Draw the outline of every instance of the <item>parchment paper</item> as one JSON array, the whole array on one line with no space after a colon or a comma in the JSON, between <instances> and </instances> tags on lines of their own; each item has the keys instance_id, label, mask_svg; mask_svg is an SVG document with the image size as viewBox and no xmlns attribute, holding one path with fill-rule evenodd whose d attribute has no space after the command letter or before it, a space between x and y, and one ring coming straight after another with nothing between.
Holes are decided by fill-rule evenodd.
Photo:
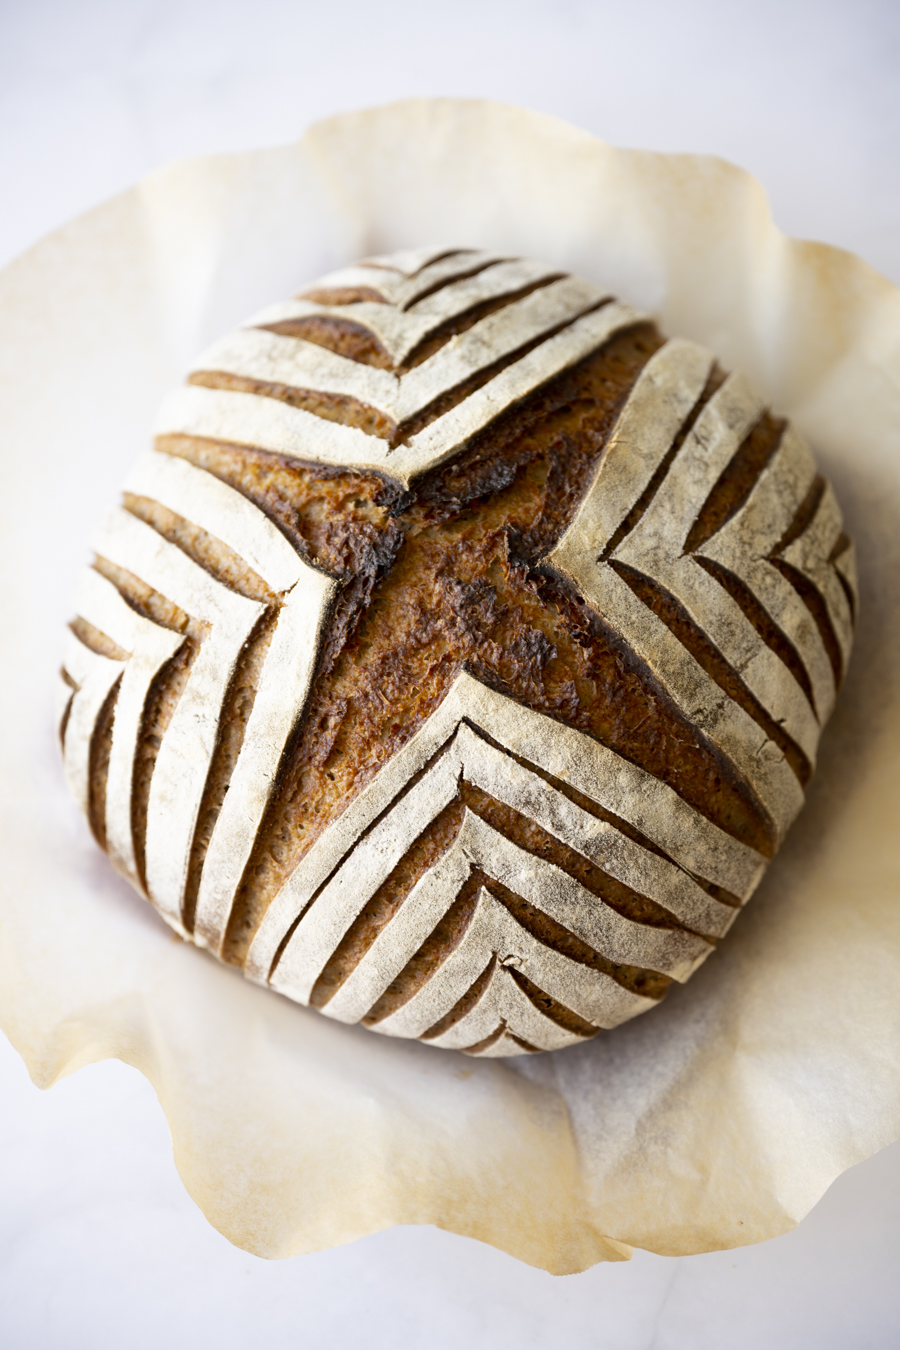
<instances>
[{"instance_id":1,"label":"parchment paper","mask_svg":"<svg viewBox=\"0 0 900 1350\"><path fill-rule=\"evenodd\" d=\"M168 1117L180 1176L211 1222L235 1244L270 1258L319 1249L397 1223L430 1223L478 1238L556 1273L628 1256L631 1245L676 1255L760 1241L795 1226L839 1173L900 1135L900 838L897 827L900 707L900 293L859 260L831 248L788 240L773 226L762 189L746 174L717 160L617 150L547 117L487 102L409 102L319 123L295 146L173 165L46 239L0 275L0 454L2 458L2 873L0 1022L41 1086L101 1057L119 1057L147 1074ZM52 692L76 569L87 557L86 541L148 435L157 402L200 348L252 311L353 257L428 242L503 249L553 261L658 314L667 333L694 337L749 374L809 437L834 483L860 550L863 613L849 680L827 733L807 806L763 885L717 955L657 1010L582 1047L532 1058L482 1062L344 1027L258 988L178 940L109 868L65 794L53 731Z\"/></svg>"}]
</instances>

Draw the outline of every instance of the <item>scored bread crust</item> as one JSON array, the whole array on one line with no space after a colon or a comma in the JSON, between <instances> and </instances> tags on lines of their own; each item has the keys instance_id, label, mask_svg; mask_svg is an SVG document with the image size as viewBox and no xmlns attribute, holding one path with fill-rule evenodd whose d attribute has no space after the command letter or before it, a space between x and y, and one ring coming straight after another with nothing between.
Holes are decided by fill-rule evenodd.
<instances>
[{"instance_id":1,"label":"scored bread crust","mask_svg":"<svg viewBox=\"0 0 900 1350\"><path fill-rule=\"evenodd\" d=\"M856 602L854 558L833 493L796 430L769 412L742 375L727 376L698 344L661 337L652 321L593 286L540 263L472 250L424 249L369 260L320 280L295 300L272 306L210 349L160 411L156 444L127 478L123 501L94 539L95 563L81 576L60 685L60 729L68 784L114 865L183 934L261 982L343 1021L491 1057L563 1047L654 1006L673 980L685 981L726 933L797 813L849 655Z\"/></svg>"}]
</instances>

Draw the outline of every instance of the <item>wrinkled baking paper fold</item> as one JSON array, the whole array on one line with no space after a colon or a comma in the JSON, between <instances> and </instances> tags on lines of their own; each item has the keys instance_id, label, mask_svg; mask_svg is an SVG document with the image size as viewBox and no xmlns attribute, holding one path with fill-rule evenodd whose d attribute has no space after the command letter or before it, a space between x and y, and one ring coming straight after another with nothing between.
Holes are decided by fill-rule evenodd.
<instances>
[{"instance_id":1,"label":"wrinkled baking paper fold","mask_svg":"<svg viewBox=\"0 0 900 1350\"><path fill-rule=\"evenodd\" d=\"M411 102L330 119L287 148L177 163L44 240L0 275L3 613L2 1025L43 1087L91 1060L118 1056L151 1080L169 1121L179 1173L209 1220L235 1244L270 1258L324 1248L397 1223L430 1223L480 1239L556 1273L628 1256L631 1245L675 1255L756 1242L794 1227L838 1174L900 1135L900 753L900 624L900 293L862 262L835 249L788 240L773 226L761 187L742 171L712 159L616 150L556 120L502 105L437 100ZM147 439L157 403L200 349L249 313L354 257L429 241L541 257L600 284L746 371L811 440L836 488L861 554L862 617L848 682L826 735L807 805L761 888L717 955L658 1009L581 1047L530 1058L483 1062L337 1024L261 989L179 941L109 868L66 795L54 736L52 695L76 569L87 559L87 541Z\"/></svg>"}]
</instances>

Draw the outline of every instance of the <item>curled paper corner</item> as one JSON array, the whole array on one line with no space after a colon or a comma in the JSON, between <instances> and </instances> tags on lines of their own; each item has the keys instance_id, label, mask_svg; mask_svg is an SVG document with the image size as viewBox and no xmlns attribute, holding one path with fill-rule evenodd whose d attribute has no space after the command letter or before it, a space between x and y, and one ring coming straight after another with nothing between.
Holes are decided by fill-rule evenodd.
<instances>
[{"instance_id":1,"label":"curled paper corner","mask_svg":"<svg viewBox=\"0 0 900 1350\"><path fill-rule=\"evenodd\" d=\"M29 656L3 667L6 702L18 712L0 747L10 806L3 815L0 1021L41 1085L100 1057L123 1058L151 1080L169 1121L179 1173L210 1222L235 1244L268 1258L318 1250L397 1223L429 1223L477 1238L559 1274L643 1248L674 1255L760 1242L797 1224L838 1174L900 1135L900 1015L893 992L900 972L900 850L893 803L900 799L900 293L864 263L835 249L788 240L773 225L763 190L748 174L718 160L618 150L544 115L478 101L419 100L329 119L292 146L171 166L42 242L0 275L0 425L3 429L3 618ZM811 439L838 491L860 550L864 595L855 655L804 811L760 890L716 957L658 1010L585 1046L532 1059L481 1063L336 1024L252 986L172 936L105 864L67 801L50 732L60 626L70 615L69 580L97 520L148 440L156 403L200 348L250 312L352 257L436 239L547 258L658 314L667 333L693 337L748 374Z\"/></svg>"}]
</instances>

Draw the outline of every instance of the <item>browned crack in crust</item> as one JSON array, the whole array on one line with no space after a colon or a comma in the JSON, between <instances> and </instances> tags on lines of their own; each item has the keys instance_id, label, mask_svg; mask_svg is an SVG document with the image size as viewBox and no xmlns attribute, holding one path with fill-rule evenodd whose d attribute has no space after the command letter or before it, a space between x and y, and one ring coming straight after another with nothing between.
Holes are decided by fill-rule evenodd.
<instances>
[{"instance_id":1,"label":"browned crack in crust","mask_svg":"<svg viewBox=\"0 0 900 1350\"><path fill-rule=\"evenodd\" d=\"M262 326L268 331L292 337L301 338L360 363L387 370L393 370L394 366L389 354L373 335L359 324L353 323L352 319L337 319L329 317L311 316L294 320L289 320Z\"/></svg>"},{"instance_id":2,"label":"browned crack in crust","mask_svg":"<svg viewBox=\"0 0 900 1350\"><path fill-rule=\"evenodd\" d=\"M314 287L300 293L296 298L328 307L349 305L361 302L384 303L383 296L376 289L364 286L348 287Z\"/></svg>"},{"instance_id":3,"label":"browned crack in crust","mask_svg":"<svg viewBox=\"0 0 900 1350\"><path fill-rule=\"evenodd\" d=\"M321 418L359 429L367 434L390 441L395 437L396 425L383 413L349 396L322 393L217 371L194 372L189 378L189 383L208 388L253 394L268 397L313 414Z\"/></svg>"},{"instance_id":4,"label":"browned crack in crust","mask_svg":"<svg viewBox=\"0 0 900 1350\"><path fill-rule=\"evenodd\" d=\"M767 820L744 781L664 694L629 648L562 584L534 570L567 526L593 477L600 454L634 381L662 340L651 325L640 325L612 339L602 350L550 383L495 424L450 464L428 473L402 498L373 474L325 471L230 447L172 437L164 445L225 478L259 504L312 561L347 579L302 725L284 758L281 774L237 897L224 949L226 959L240 963L270 901L311 844L436 709L464 665L478 678L534 709L583 730L661 779L729 833L765 853L773 851Z\"/></svg>"},{"instance_id":5,"label":"browned crack in crust","mask_svg":"<svg viewBox=\"0 0 900 1350\"><path fill-rule=\"evenodd\" d=\"M125 661L129 655L110 638L81 616L77 616L69 625L70 629L87 648L112 660Z\"/></svg>"}]
</instances>

